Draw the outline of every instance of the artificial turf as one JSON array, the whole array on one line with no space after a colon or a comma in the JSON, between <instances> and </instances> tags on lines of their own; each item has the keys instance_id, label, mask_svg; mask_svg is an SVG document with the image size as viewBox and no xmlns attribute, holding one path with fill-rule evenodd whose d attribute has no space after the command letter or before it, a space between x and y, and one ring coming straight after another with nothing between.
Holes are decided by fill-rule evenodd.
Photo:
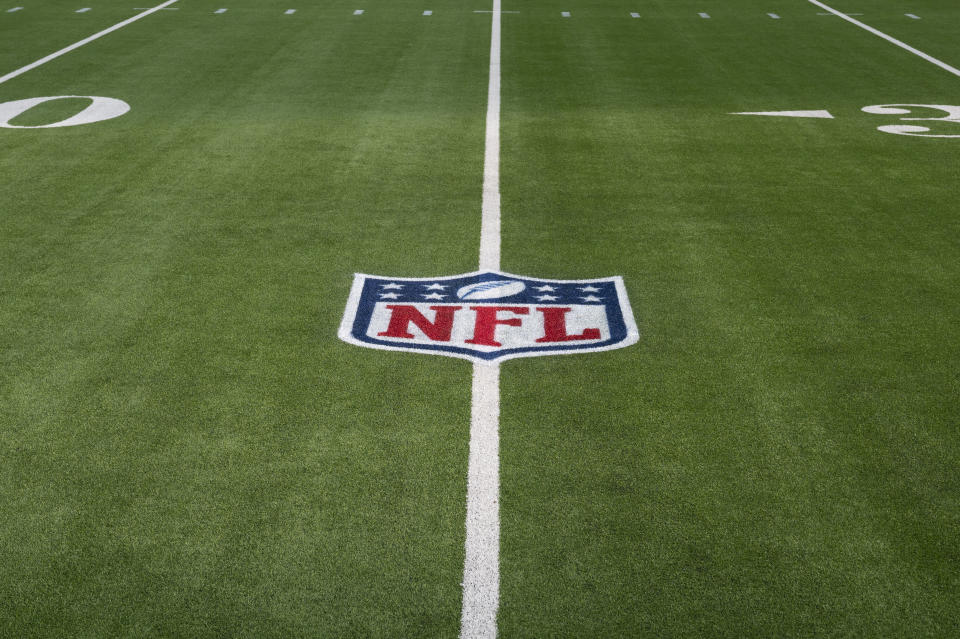
<instances>
[{"instance_id":1,"label":"artificial turf","mask_svg":"<svg viewBox=\"0 0 960 639\"><path fill-rule=\"evenodd\" d=\"M487 6L383 2L302 6L247 2L219 4L205 0L175 5L1 85L0 102L40 96L103 95L128 101L132 110L121 118L78 127L0 131L0 636L347 637L456 636L459 626L471 365L454 359L356 348L335 337L354 271L413 278L476 270L490 28ZM960 392L960 225L955 197L960 138L928 139L878 132L898 117L863 113L868 104L960 104L960 79L807 3L592 2L563 6L539 0L505 8L502 57L503 270L543 278L624 277L642 339L618 351L506 362L501 377L501 637L951 636L959 633ZM0 72L4 74L134 14L112 0L88 11L42 2L0 16ZM951 64L960 64L956 8L931 0L898 6L869 0L842 9ZM12 122L24 126L51 122L76 112L75 100L44 104ZM828 108L831 120L746 117L730 112ZM960 134L960 124L937 122L934 132Z\"/></svg>"}]
</instances>

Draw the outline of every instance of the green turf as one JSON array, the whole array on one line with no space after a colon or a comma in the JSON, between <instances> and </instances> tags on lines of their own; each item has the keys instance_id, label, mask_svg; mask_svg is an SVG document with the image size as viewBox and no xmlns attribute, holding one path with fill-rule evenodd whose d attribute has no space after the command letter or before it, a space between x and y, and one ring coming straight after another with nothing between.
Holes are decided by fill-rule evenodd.
<instances>
[{"instance_id":1,"label":"green turf","mask_svg":"<svg viewBox=\"0 0 960 639\"><path fill-rule=\"evenodd\" d=\"M0 633L12 637L454 637L459 627L471 366L455 359L356 348L335 338L354 271L410 277L472 272L477 264L490 22L485 5L430 6L409 1L307 5L202 0L158 13L0 86L0 101L55 95L100 95L126 100L132 111L118 119L69 129L0 129ZM503 270L545 278L624 277L641 334L639 344L611 352L506 362L502 368L501 636L786 637L945 637L960 633L960 452L959 225L955 197L960 139L919 139L878 132L897 117L865 114L862 106L895 103L960 104L960 79L807 3L592 2L563 5L536 0L503 15L502 142ZM26 10L0 14L1 75L134 14L115 0L78 15L72 6L20 2ZM844 10L957 66L956 7L931 0L896 7L872 0ZM828 108L833 120L752 119L729 112ZM66 101L20 115L15 125L42 124L72 114Z\"/></svg>"}]
</instances>

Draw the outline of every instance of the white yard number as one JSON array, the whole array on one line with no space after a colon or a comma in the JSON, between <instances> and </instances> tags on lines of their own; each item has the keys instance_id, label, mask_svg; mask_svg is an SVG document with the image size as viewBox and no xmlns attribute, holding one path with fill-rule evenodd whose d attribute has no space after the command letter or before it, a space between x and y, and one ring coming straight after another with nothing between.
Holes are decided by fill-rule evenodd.
<instances>
[{"instance_id":1,"label":"white yard number","mask_svg":"<svg viewBox=\"0 0 960 639\"><path fill-rule=\"evenodd\" d=\"M0 128L18 128L27 129L65 127L97 122L118 117L130 111L130 105L121 100L113 98L96 96L52 96L25 99L0 103ZM10 124L11 120L40 104L50 101L77 98L92 100L89 105L75 115L58 122L36 126L21 126Z\"/></svg>"},{"instance_id":2,"label":"white yard number","mask_svg":"<svg viewBox=\"0 0 960 639\"><path fill-rule=\"evenodd\" d=\"M948 105L918 104L894 104L890 105L874 105L863 107L862 111L872 114L883 115L904 115L911 114L914 108L933 109L947 114L940 117L920 117L898 118L902 121L925 121L946 122L960 125L960 106ZM931 129L927 126L923 126L902 124L903 125L886 125L878 127L879 131L900 135L922 137L947 138L960 138L960 130L953 134L940 134L930 133Z\"/></svg>"}]
</instances>

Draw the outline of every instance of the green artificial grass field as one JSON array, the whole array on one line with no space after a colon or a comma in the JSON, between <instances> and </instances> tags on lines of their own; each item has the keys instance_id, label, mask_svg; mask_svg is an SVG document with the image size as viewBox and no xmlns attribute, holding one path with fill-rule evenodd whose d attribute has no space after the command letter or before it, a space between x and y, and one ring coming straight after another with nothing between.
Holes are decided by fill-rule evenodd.
<instances>
[{"instance_id":1,"label":"green artificial grass field","mask_svg":"<svg viewBox=\"0 0 960 639\"><path fill-rule=\"evenodd\" d=\"M360 0L317 3L183 0L1 84L0 103L44 96L106 96L131 105L123 116L80 126L0 130L0 637L457 637L460 627L472 365L453 358L358 348L336 338L355 271L404 278L452 275L477 270L491 25L490 4ZM952 637L960 629L960 121L900 121L901 117L942 118L945 112L921 106L904 115L863 112L876 105L959 105L960 77L803 0L506 2L502 19L501 193L503 271L546 279L624 278L641 338L631 347L605 352L507 361L500 379L500 637ZM0 7L0 76L140 13L129 2L12 0ZM846 0L832 6L948 64L960 66L960 8L944 0ZM8 121L24 128L63 121L90 102L76 97L44 103ZM735 116L733 112L827 110L830 118ZM877 128L907 124L944 137L893 134Z\"/></svg>"}]
</instances>

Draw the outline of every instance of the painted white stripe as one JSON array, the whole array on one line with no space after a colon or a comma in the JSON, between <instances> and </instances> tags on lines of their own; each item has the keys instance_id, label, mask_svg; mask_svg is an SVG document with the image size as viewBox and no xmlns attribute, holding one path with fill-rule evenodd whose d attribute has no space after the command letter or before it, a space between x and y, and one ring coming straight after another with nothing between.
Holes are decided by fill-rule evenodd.
<instances>
[{"instance_id":1,"label":"painted white stripe","mask_svg":"<svg viewBox=\"0 0 960 639\"><path fill-rule=\"evenodd\" d=\"M425 10L422 15L425 16L430 16L433 14L432 10Z\"/></svg>"},{"instance_id":2,"label":"painted white stripe","mask_svg":"<svg viewBox=\"0 0 960 639\"><path fill-rule=\"evenodd\" d=\"M218 14L222 14L226 12L227 10L227 8L220 8L213 13Z\"/></svg>"},{"instance_id":3,"label":"painted white stripe","mask_svg":"<svg viewBox=\"0 0 960 639\"><path fill-rule=\"evenodd\" d=\"M360 9L353 11L353 15L362 15L364 12L364 10Z\"/></svg>"},{"instance_id":4,"label":"painted white stripe","mask_svg":"<svg viewBox=\"0 0 960 639\"><path fill-rule=\"evenodd\" d=\"M285 11L285 15L291 15L295 13L297 11L294 9L289 9Z\"/></svg>"},{"instance_id":5,"label":"painted white stripe","mask_svg":"<svg viewBox=\"0 0 960 639\"><path fill-rule=\"evenodd\" d=\"M488 99L486 122L484 169L479 265L480 269L500 270L500 206L499 173L500 138L499 132L500 104L500 0L493 0L492 27L489 68Z\"/></svg>"},{"instance_id":6,"label":"painted white stripe","mask_svg":"<svg viewBox=\"0 0 960 639\"><path fill-rule=\"evenodd\" d=\"M891 43L912 53L960 78L960 70L917 49L870 26L836 10L824 4L818 0L807 0L811 3L826 10L863 29Z\"/></svg>"},{"instance_id":7,"label":"painted white stripe","mask_svg":"<svg viewBox=\"0 0 960 639\"><path fill-rule=\"evenodd\" d=\"M499 365L475 363L473 369L470 440L468 475L464 571L460 637L464 639L495 639L497 631L496 620L499 601ZM492 15L483 183L481 211L481 232L479 258L479 269L499 270L501 245L499 171L500 141L500 72L501 0L493 0Z\"/></svg>"},{"instance_id":8,"label":"painted white stripe","mask_svg":"<svg viewBox=\"0 0 960 639\"><path fill-rule=\"evenodd\" d=\"M566 11L562 11L561 14L562 17L565 17L569 18L570 16L570 12Z\"/></svg>"},{"instance_id":9,"label":"painted white stripe","mask_svg":"<svg viewBox=\"0 0 960 639\"><path fill-rule=\"evenodd\" d=\"M914 14L910 13L903 14L906 16L906 17L917 20L921 19L920 17Z\"/></svg>"},{"instance_id":10,"label":"painted white stripe","mask_svg":"<svg viewBox=\"0 0 960 639\"><path fill-rule=\"evenodd\" d=\"M99 32L45 57L12 72L0 77L0 84L5 82L31 70L97 39L132 23L133 22L162 9L165 7L178 1L179 0L167 0L167 1Z\"/></svg>"},{"instance_id":11,"label":"painted white stripe","mask_svg":"<svg viewBox=\"0 0 960 639\"><path fill-rule=\"evenodd\" d=\"M6 11L7 13L11 13L19 11L24 9L25 8L21 6L19 7L15 7L11 8Z\"/></svg>"},{"instance_id":12,"label":"painted white stripe","mask_svg":"<svg viewBox=\"0 0 960 639\"><path fill-rule=\"evenodd\" d=\"M639 18L641 17L639 13L630 13L631 17L634 18Z\"/></svg>"},{"instance_id":13,"label":"painted white stripe","mask_svg":"<svg viewBox=\"0 0 960 639\"><path fill-rule=\"evenodd\" d=\"M830 16L834 15L849 16L862 16L864 13L845 13L845 14L837 12L838 13L828 13L818 12L817 15L822 16Z\"/></svg>"},{"instance_id":14,"label":"painted white stripe","mask_svg":"<svg viewBox=\"0 0 960 639\"><path fill-rule=\"evenodd\" d=\"M83 13L87 12L91 10L90 8L82 8L78 10L74 13Z\"/></svg>"},{"instance_id":15,"label":"painted white stripe","mask_svg":"<svg viewBox=\"0 0 960 639\"><path fill-rule=\"evenodd\" d=\"M706 13L702 12L698 14L699 16L700 17L704 19L709 19L710 17L710 15Z\"/></svg>"},{"instance_id":16,"label":"painted white stripe","mask_svg":"<svg viewBox=\"0 0 960 639\"><path fill-rule=\"evenodd\" d=\"M496 618L499 605L499 397L499 366L476 363L473 369L470 442L469 454L464 578L460 638L465 639L494 639L497 633Z\"/></svg>"},{"instance_id":17,"label":"painted white stripe","mask_svg":"<svg viewBox=\"0 0 960 639\"><path fill-rule=\"evenodd\" d=\"M769 13L767 14L770 18L775 19L780 19L780 16L777 14L773 13Z\"/></svg>"}]
</instances>

